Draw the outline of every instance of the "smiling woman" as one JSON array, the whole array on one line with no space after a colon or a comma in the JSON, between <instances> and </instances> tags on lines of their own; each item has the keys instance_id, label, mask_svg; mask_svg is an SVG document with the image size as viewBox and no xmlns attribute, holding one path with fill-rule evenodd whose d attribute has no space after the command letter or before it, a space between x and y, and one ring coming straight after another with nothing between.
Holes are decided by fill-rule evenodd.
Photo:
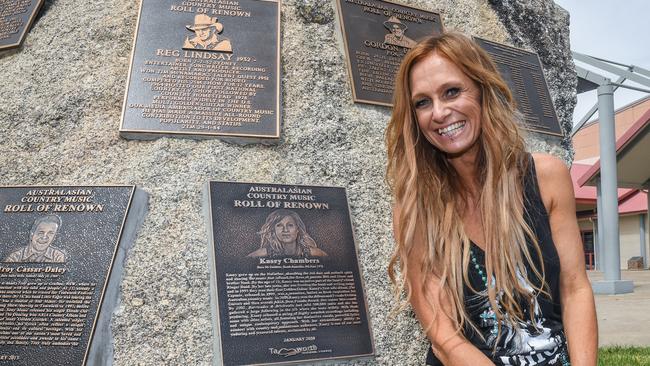
<instances>
[{"instance_id":1,"label":"smiling woman","mask_svg":"<svg viewBox=\"0 0 650 366\"><path fill-rule=\"evenodd\" d=\"M480 103L480 93L476 83L468 77L453 63L435 51L413 66L410 77L412 103L415 108L416 117L420 130L429 142L439 150L451 155L461 155L471 148L477 149L476 142L479 136L481 128ZM434 74L429 70L437 70Z\"/></svg>"},{"instance_id":2,"label":"smiling woman","mask_svg":"<svg viewBox=\"0 0 650 366\"><path fill-rule=\"evenodd\" d=\"M316 243L308 233L304 223L298 214L290 210L280 209L272 212L268 215L259 233L261 240L260 248L247 255L248 257L287 256L327 256L327 253L317 247Z\"/></svg>"},{"instance_id":3,"label":"smiling woman","mask_svg":"<svg viewBox=\"0 0 650 366\"><path fill-rule=\"evenodd\" d=\"M575 213L571 179L566 166L557 158L539 154L532 156L525 149L512 96L488 54L469 38L457 33L423 39L405 56L396 79L393 114L386 132L388 155L387 177L394 197L393 219L396 245L388 270L397 295L404 291L432 345L427 358L427 365L563 365L595 365L597 335L593 296L586 273Z\"/></svg>"}]
</instances>

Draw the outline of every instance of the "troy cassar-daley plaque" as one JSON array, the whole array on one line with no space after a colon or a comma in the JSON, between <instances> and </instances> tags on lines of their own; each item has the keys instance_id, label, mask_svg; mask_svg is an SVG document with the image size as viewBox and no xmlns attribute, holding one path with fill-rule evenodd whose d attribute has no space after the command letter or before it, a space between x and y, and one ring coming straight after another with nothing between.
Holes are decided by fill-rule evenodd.
<instances>
[{"instance_id":1,"label":"troy cassar-daley plaque","mask_svg":"<svg viewBox=\"0 0 650 366\"><path fill-rule=\"evenodd\" d=\"M502 76L508 84L518 105L518 109L524 116L524 128L534 131L551 135L562 136L562 132L558 120L550 95L538 55L535 53L484 39L474 37L474 39L485 51L489 53L495 62Z\"/></svg>"},{"instance_id":2,"label":"troy cassar-daley plaque","mask_svg":"<svg viewBox=\"0 0 650 366\"><path fill-rule=\"evenodd\" d=\"M371 0L336 0L340 23L343 35L354 102L391 106L394 87L394 79L404 55L413 47L420 38L442 33L443 27L439 14L387 1Z\"/></svg>"},{"instance_id":3,"label":"troy cassar-daley plaque","mask_svg":"<svg viewBox=\"0 0 650 366\"><path fill-rule=\"evenodd\" d=\"M8 49L19 46L23 41L26 34L40 8L43 4L45 0L0 0L0 50Z\"/></svg>"},{"instance_id":4,"label":"troy cassar-daley plaque","mask_svg":"<svg viewBox=\"0 0 650 366\"><path fill-rule=\"evenodd\" d=\"M105 365L112 361L112 344L110 332L110 321L117 298L122 268L126 251L133 241L137 227L146 207L146 195L132 186L27 186L23 187L0 187L0 364L28 366L39 365Z\"/></svg>"},{"instance_id":5,"label":"troy cassar-daley plaque","mask_svg":"<svg viewBox=\"0 0 650 366\"><path fill-rule=\"evenodd\" d=\"M148 139L163 136L176 136L199 137L218 136L255 142L260 141L275 142L280 138L280 94L279 31L280 1L252 0L198 0L189 2L177 0L142 0L123 109L120 132L123 137Z\"/></svg>"},{"instance_id":6,"label":"troy cassar-daley plaque","mask_svg":"<svg viewBox=\"0 0 650 366\"><path fill-rule=\"evenodd\" d=\"M344 188L246 183L209 182L207 186L206 214L210 236L211 290L215 340L214 365L260 365L306 363L326 360L349 359L373 356L374 350L366 303L346 194Z\"/></svg>"}]
</instances>

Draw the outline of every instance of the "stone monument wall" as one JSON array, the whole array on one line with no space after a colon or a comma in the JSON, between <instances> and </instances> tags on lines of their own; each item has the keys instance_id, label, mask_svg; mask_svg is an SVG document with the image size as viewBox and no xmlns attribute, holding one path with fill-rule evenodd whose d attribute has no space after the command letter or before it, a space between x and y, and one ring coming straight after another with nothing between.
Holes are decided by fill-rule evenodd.
<instances>
[{"instance_id":1,"label":"stone monument wall","mask_svg":"<svg viewBox=\"0 0 650 366\"><path fill-rule=\"evenodd\" d=\"M385 158L383 134L390 115L390 108L353 104L334 1L317 0L284 0L281 8L282 140L275 146L229 144L218 139L199 140L166 138L150 141L130 141L119 137L118 129L139 2L120 0L107 2L72 0L47 0L21 48L0 54L0 183L4 185L55 184L70 185L135 184L150 194L149 212L126 260L119 302L113 315L114 365L210 365L212 360L212 336L209 288L207 234L202 213L202 191L207 180L343 186L347 187L365 283L377 354L371 365L422 365L426 345L414 317L408 313L389 319L387 310L394 305L386 269L393 245L389 193L384 180ZM452 29L535 51L539 54L565 136L570 130L577 81L569 51L568 14L549 0L441 0L437 1L403 0L404 4L421 7L441 13L446 30ZM532 134L526 138L532 151L547 151L570 161L572 153L568 139Z\"/></svg>"}]
</instances>

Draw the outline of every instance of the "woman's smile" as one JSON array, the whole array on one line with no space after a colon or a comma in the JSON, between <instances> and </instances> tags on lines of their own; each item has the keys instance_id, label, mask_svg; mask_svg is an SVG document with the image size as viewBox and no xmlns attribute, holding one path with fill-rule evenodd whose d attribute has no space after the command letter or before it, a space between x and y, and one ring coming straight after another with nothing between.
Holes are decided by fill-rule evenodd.
<instances>
[{"instance_id":1,"label":"woman's smile","mask_svg":"<svg viewBox=\"0 0 650 366\"><path fill-rule=\"evenodd\" d=\"M416 113L418 126L425 137L434 147L450 156L456 156L463 155L469 151L476 153L477 141L481 132L481 110L480 91L476 83L469 78L452 62L434 52L413 66L410 79L412 91L411 100Z\"/></svg>"}]
</instances>

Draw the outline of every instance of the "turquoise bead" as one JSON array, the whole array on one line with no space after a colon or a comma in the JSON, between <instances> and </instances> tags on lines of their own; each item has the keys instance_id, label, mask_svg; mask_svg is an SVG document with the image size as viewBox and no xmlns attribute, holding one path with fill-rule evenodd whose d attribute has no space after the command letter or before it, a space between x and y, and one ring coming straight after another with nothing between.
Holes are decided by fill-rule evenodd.
<instances>
[{"instance_id":1,"label":"turquoise bead","mask_svg":"<svg viewBox=\"0 0 650 366\"><path fill-rule=\"evenodd\" d=\"M472 262L479 275L481 277L486 288L488 287L487 278L484 273L481 269L480 265L479 265L475 256L473 250L470 249L470 253Z\"/></svg>"}]
</instances>

